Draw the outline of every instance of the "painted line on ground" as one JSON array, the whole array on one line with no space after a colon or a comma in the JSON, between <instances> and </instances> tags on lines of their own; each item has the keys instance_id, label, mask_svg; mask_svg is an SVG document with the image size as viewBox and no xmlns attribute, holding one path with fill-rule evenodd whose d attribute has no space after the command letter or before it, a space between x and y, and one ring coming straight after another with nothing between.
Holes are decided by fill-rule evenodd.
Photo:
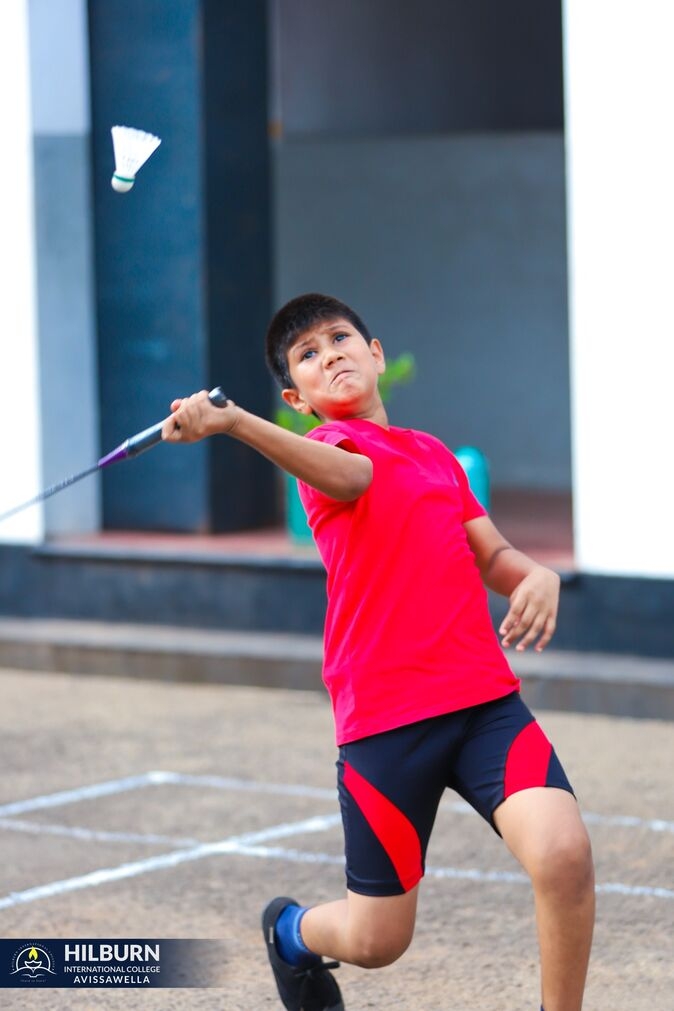
<instances>
[{"instance_id":1,"label":"painted line on ground","mask_svg":"<svg viewBox=\"0 0 674 1011\"><path fill-rule=\"evenodd\" d=\"M60 835L91 841L119 842L178 846L172 852L13 893L0 899L0 909L135 876L210 856L226 854L280 859L295 862L343 865L343 857L284 848L259 846L261 842L309 832L325 831L342 821L339 814L319 816L205 844L192 839L176 838L150 834L106 832L82 828L19 821L7 816L52 808L144 788L154 785L184 785L335 801L335 791L294 784L273 784L227 777L190 775L165 771L154 770L147 773L0 805L0 828L37 834ZM495 883L528 884L527 875L515 872L482 871L471 869L429 867L426 872L428 877ZM616 827L639 828L655 832L674 832L674 822L623 815L603 815L585 811L584 818L590 823ZM674 891L663 887L609 883L596 885L598 893L673 899ZM443 804L457 813L476 814L465 801L450 801Z\"/></svg>"},{"instance_id":2,"label":"painted line on ground","mask_svg":"<svg viewBox=\"0 0 674 1011\"><path fill-rule=\"evenodd\" d=\"M323 831L341 822L341 815L311 817L295 823L285 823L262 830L233 837L219 841L155 856L142 860L125 863L113 868L105 868L82 875L15 892L0 898L0 910L77 890L95 887L111 882L133 877L157 870L174 867L186 862L224 854L237 854L237 849L275 838L284 838L292 835Z\"/></svg>"},{"instance_id":3,"label":"painted line on ground","mask_svg":"<svg viewBox=\"0 0 674 1011\"><path fill-rule=\"evenodd\" d=\"M344 866L344 857L324 853L258 845L269 840L289 837L294 835L326 831L341 823L341 814L312 817L299 822L285 823L255 832L232 837L221 841L196 846L101 870L12 893L0 899L0 910L78 890L94 887L217 855L245 856L267 859L277 859L289 862ZM498 871L484 871L472 868L427 867L426 876L438 879L461 880L489 884L529 884L528 876L520 872ZM611 882L595 886L598 893L666 899L674 899L674 890L656 886L638 886Z\"/></svg>"},{"instance_id":4,"label":"painted line on ground","mask_svg":"<svg viewBox=\"0 0 674 1011\"><path fill-rule=\"evenodd\" d=\"M337 795L336 787L332 789L310 787L302 784L277 784L211 775L195 775L155 770L147 773L148 781L155 785L181 785L207 787L228 791L263 793L281 796L296 796L304 798L324 799L335 802Z\"/></svg>"},{"instance_id":5,"label":"painted line on ground","mask_svg":"<svg viewBox=\"0 0 674 1011\"><path fill-rule=\"evenodd\" d=\"M336 789L317 788L294 784L264 783L242 779L207 775L195 775L155 770L147 773L148 780L155 784L163 784L203 786L224 790L259 792L274 795L283 795L322 799L333 801L337 798ZM614 827L642 828L657 832L674 832L674 822L661 819L644 819L636 816L622 815L603 815L598 813L583 811L583 819L589 823ZM449 809L455 813L478 816L474 809L465 801L444 799L441 806Z\"/></svg>"},{"instance_id":6,"label":"painted line on ground","mask_svg":"<svg viewBox=\"0 0 674 1011\"><path fill-rule=\"evenodd\" d=\"M141 775L123 778L50 794L11 803L0 805L0 817L6 817L38 810L55 807L144 788L152 784L151 774L146 773Z\"/></svg>"},{"instance_id":7,"label":"painted line on ground","mask_svg":"<svg viewBox=\"0 0 674 1011\"><path fill-rule=\"evenodd\" d=\"M156 785L179 785L207 787L229 791L248 792L336 801L336 789L317 788L298 784L265 783L237 778L208 775L193 775L160 770L153 770L140 775L118 779L10 803L0 806L0 818L89 800ZM674 822L662 819L648 819L627 815L607 815L583 811L583 817L587 823L615 827L646 829L650 831L674 833ZM440 806L459 814L468 814L476 816L476 812L464 800L444 800Z\"/></svg>"},{"instance_id":8,"label":"painted line on ground","mask_svg":"<svg viewBox=\"0 0 674 1011\"><path fill-rule=\"evenodd\" d=\"M483 871L471 868L436 867L428 866L426 870L426 876L438 879L465 880L481 883L530 884L529 876L521 872L499 871ZM344 858L318 852L310 852L280 847L262 847L242 844L234 852L238 855L284 860L290 862L326 864L344 867ZM674 899L674 890L656 886L633 886L621 883L605 883L596 885L595 891L600 894L619 894L627 896L642 896L669 899Z\"/></svg>"},{"instance_id":9,"label":"painted line on ground","mask_svg":"<svg viewBox=\"0 0 674 1011\"><path fill-rule=\"evenodd\" d=\"M37 822L32 822L15 819L0 819L0 829L38 835L43 834L70 838L87 841L122 843L182 847L199 845L201 841L195 838L175 837L146 833L115 832L91 829L83 827L48 824Z\"/></svg>"}]
</instances>

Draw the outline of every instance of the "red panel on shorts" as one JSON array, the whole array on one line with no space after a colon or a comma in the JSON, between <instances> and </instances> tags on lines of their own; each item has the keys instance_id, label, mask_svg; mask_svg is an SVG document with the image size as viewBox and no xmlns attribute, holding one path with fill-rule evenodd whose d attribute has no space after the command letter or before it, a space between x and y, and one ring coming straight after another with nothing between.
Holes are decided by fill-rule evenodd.
<instances>
[{"instance_id":1,"label":"red panel on shorts","mask_svg":"<svg viewBox=\"0 0 674 1011\"><path fill-rule=\"evenodd\" d=\"M389 800L349 764L345 761L343 781L393 864L403 890L408 891L418 883L423 874L420 841L416 830L408 818Z\"/></svg>"},{"instance_id":2,"label":"red panel on shorts","mask_svg":"<svg viewBox=\"0 0 674 1011\"><path fill-rule=\"evenodd\" d=\"M504 798L524 789L546 785L547 775L552 750L552 746L535 720L522 729L512 742L506 760L504 790Z\"/></svg>"}]
</instances>

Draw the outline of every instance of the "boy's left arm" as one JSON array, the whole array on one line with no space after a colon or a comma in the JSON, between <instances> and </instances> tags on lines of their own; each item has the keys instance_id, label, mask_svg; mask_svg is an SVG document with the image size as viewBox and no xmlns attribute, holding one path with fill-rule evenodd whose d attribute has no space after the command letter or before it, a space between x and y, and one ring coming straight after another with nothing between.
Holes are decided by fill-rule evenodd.
<instances>
[{"instance_id":1,"label":"boy's left arm","mask_svg":"<svg viewBox=\"0 0 674 1011\"><path fill-rule=\"evenodd\" d=\"M465 522L465 530L484 583L491 590L509 598L510 607L499 629L503 648L517 642L516 648L519 652L535 642L535 651L541 651L548 644L555 630L559 600L560 578L555 572L537 563L511 545L500 533L487 515Z\"/></svg>"}]
</instances>

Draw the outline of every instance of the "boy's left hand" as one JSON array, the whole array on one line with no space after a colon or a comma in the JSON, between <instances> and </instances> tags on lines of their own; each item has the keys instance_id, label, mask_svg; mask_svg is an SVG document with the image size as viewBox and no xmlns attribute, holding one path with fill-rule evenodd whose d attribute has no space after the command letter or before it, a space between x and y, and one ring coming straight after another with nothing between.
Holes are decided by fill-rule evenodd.
<instances>
[{"instance_id":1,"label":"boy's left hand","mask_svg":"<svg viewBox=\"0 0 674 1011\"><path fill-rule=\"evenodd\" d=\"M498 631L502 638L502 646L506 648L516 641L516 651L522 651L537 640L534 649L541 652L549 642L555 630L559 599L560 578L555 572L542 566L536 566L518 585L509 597L510 607Z\"/></svg>"}]
</instances>

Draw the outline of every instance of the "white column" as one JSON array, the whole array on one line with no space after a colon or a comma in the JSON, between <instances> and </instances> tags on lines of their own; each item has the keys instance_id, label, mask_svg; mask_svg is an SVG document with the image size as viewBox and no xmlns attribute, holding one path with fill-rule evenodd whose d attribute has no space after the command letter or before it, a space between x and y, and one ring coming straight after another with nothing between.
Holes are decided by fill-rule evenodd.
<instances>
[{"instance_id":1,"label":"white column","mask_svg":"<svg viewBox=\"0 0 674 1011\"><path fill-rule=\"evenodd\" d=\"M574 522L577 562L582 572L674 578L674 448L674 134L672 107L674 92L674 2L663 0L564 0L564 22L571 357Z\"/></svg>"},{"instance_id":2,"label":"white column","mask_svg":"<svg viewBox=\"0 0 674 1011\"><path fill-rule=\"evenodd\" d=\"M40 447L39 387L35 301L32 138L30 108L27 0L4 0L0 5L0 120L3 126L0 148L1 179L0 194L0 421L2 436L0 443L0 513L39 492L41 482ZM0 525L0 541L36 542L42 538L43 512L40 507L33 507Z\"/></svg>"},{"instance_id":3,"label":"white column","mask_svg":"<svg viewBox=\"0 0 674 1011\"><path fill-rule=\"evenodd\" d=\"M41 392L41 438L45 482L51 484L92 464L99 456L97 353L93 267L93 241L87 0L28 0L35 201L35 244L37 288L37 324L39 336L39 369L44 379ZM100 525L100 491L98 478L93 476L64 493L50 498L44 509L45 535L52 536L98 530Z\"/></svg>"}]
</instances>

